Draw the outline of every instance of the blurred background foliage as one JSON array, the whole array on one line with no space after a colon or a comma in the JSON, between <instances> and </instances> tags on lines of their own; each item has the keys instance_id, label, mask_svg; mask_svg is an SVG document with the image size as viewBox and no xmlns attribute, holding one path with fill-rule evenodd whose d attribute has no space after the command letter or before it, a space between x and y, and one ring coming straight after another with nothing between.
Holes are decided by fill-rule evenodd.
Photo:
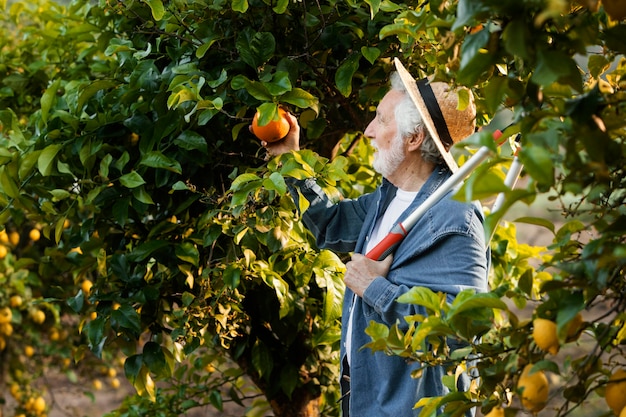
<instances>
[{"instance_id":1,"label":"blurred background foliage","mask_svg":"<svg viewBox=\"0 0 626 417\"><path fill-rule=\"evenodd\" d=\"M305 2L251 0L215 1L183 0L30 2L0 0L0 220L5 230L0 247L0 316L4 393L16 400L14 415L42 416L51 409L43 388L30 382L57 365L73 379L93 370L90 360L104 365L105 375L118 363L138 393L110 415L178 415L208 404L221 411L227 401L239 403L244 415L337 415L339 319L345 255L319 251L300 221L285 185L286 177L313 177L336 198L353 197L373 189L380 180L370 167L371 152L361 133L385 91L393 57L400 57L416 78L427 75L471 88L478 104L480 131L454 150L461 163L480 145L491 146L494 156L471 176L460 198L486 200L505 191L505 206L487 217L487 232L496 227L492 245L492 294L464 294L450 306L425 289L416 289L400 301L423 304L432 314L410 318L410 328L372 326L372 347L429 364L449 363L452 381L457 369L476 369L482 377L471 392L424 400L424 416L442 407L449 416L470 408L513 415L524 406L522 369L529 364L550 376L548 415L567 415L604 396L594 413L619 413L624 404L614 404L609 376L626 364L624 357L624 259L624 132L626 26L621 2L549 0L424 1L408 4L384 0ZM305 151L269 161L247 128L257 107L270 111L280 105L297 114L303 129ZM544 228L553 241L538 247L518 242L516 229L530 226ZM502 183L515 151L525 166L520 186L510 192ZM547 200L555 211L501 220L513 205L527 206ZM510 143L496 150L489 132L502 127ZM468 341L468 348L450 352L447 337ZM550 320L557 329L538 332L537 318ZM541 348L556 337L560 352Z\"/></svg>"}]
</instances>

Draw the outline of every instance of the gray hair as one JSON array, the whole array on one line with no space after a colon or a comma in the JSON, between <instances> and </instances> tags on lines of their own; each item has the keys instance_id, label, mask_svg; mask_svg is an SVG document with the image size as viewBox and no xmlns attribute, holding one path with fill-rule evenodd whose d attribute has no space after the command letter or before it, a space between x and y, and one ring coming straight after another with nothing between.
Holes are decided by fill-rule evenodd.
<instances>
[{"instance_id":1,"label":"gray hair","mask_svg":"<svg viewBox=\"0 0 626 417\"><path fill-rule=\"evenodd\" d=\"M421 147L421 156L425 161L437 164L444 160L430 134L423 123L422 117L410 97L399 75L393 71L390 78L392 90L398 91L403 93L403 98L398 104L395 109L395 116L398 132L401 138L406 138L423 131L425 135L425 139Z\"/></svg>"}]
</instances>

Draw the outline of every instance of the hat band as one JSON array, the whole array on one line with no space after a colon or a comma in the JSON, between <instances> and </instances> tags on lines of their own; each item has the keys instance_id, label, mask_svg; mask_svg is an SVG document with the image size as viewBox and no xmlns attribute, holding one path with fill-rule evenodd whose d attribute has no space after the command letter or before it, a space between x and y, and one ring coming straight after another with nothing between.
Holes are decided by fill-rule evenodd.
<instances>
[{"instance_id":1,"label":"hat band","mask_svg":"<svg viewBox=\"0 0 626 417\"><path fill-rule=\"evenodd\" d=\"M436 98L427 78L422 79L417 81L417 86L419 91L422 96L427 109L439 136L441 141L448 150L454 143L450 135L447 125Z\"/></svg>"}]
</instances>

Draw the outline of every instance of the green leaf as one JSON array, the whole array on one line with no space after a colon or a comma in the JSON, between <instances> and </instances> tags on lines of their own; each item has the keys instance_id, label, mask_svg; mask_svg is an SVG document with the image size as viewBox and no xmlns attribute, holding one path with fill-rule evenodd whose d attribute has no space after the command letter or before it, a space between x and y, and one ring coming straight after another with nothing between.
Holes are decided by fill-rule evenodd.
<instances>
[{"instance_id":1,"label":"green leaf","mask_svg":"<svg viewBox=\"0 0 626 417\"><path fill-rule=\"evenodd\" d=\"M96 357L101 357L104 344L106 340L105 331L105 325L106 323L104 317L98 316L97 318L88 322L85 326L85 331L87 338L89 347Z\"/></svg>"},{"instance_id":2,"label":"green leaf","mask_svg":"<svg viewBox=\"0 0 626 417\"><path fill-rule=\"evenodd\" d=\"M365 331L373 340L382 339L386 339L389 335L389 328L387 325L373 321L371 321Z\"/></svg>"},{"instance_id":3,"label":"green leaf","mask_svg":"<svg viewBox=\"0 0 626 417\"><path fill-rule=\"evenodd\" d=\"M269 32L255 32L250 28L246 28L241 33L236 42L236 47L243 61L251 67L255 69L263 65L274 55L276 43L273 34Z\"/></svg>"},{"instance_id":4,"label":"green leaf","mask_svg":"<svg viewBox=\"0 0 626 417\"><path fill-rule=\"evenodd\" d=\"M502 76L500 77L497 76L490 79L484 89L485 103L488 109L491 113L495 113L499 108L505 95L507 94L508 90L508 79Z\"/></svg>"},{"instance_id":5,"label":"green leaf","mask_svg":"<svg viewBox=\"0 0 626 417\"><path fill-rule=\"evenodd\" d=\"M287 191L287 187L284 178L278 172L273 172L270 176L263 181L263 186L268 190L272 190L277 191L280 195L284 195Z\"/></svg>"},{"instance_id":6,"label":"green leaf","mask_svg":"<svg viewBox=\"0 0 626 417\"><path fill-rule=\"evenodd\" d=\"M238 191L251 182L257 182L261 180L261 178L255 174L251 173L244 173L235 178L232 183L230 189L232 191Z\"/></svg>"},{"instance_id":7,"label":"green leaf","mask_svg":"<svg viewBox=\"0 0 626 417\"><path fill-rule=\"evenodd\" d=\"M43 149L40 154L37 161L38 169L42 176L49 176L51 173L54 166L53 162L54 162L56 156L63 146L59 144L52 144Z\"/></svg>"},{"instance_id":8,"label":"green leaf","mask_svg":"<svg viewBox=\"0 0 626 417\"><path fill-rule=\"evenodd\" d=\"M351 94L352 90L352 80L354 75L358 69L359 65L360 54L352 54L342 63L335 74L335 82L339 91L343 96L347 97Z\"/></svg>"},{"instance_id":9,"label":"green leaf","mask_svg":"<svg viewBox=\"0 0 626 417\"><path fill-rule=\"evenodd\" d=\"M234 90L238 90L244 88L251 96L260 101L269 102L273 101L273 97L270 93L265 84L257 81L252 81L241 75L238 75L233 78L231 82L231 86Z\"/></svg>"},{"instance_id":10,"label":"green leaf","mask_svg":"<svg viewBox=\"0 0 626 417\"><path fill-rule=\"evenodd\" d=\"M561 51L555 50L546 50L540 49L537 53L537 64L534 72L531 78L533 82L542 86L547 87L556 82L569 85L579 91L582 91L582 86L581 75L575 61L568 55Z\"/></svg>"},{"instance_id":11,"label":"green leaf","mask_svg":"<svg viewBox=\"0 0 626 417\"><path fill-rule=\"evenodd\" d=\"M370 18L373 19L379 11L380 10L381 0L365 0L365 3L369 5L370 7Z\"/></svg>"},{"instance_id":12,"label":"green leaf","mask_svg":"<svg viewBox=\"0 0 626 417\"><path fill-rule=\"evenodd\" d=\"M119 180L122 185L127 188L135 188L140 186L146 183L140 174L135 171L133 171L120 177Z\"/></svg>"},{"instance_id":13,"label":"green leaf","mask_svg":"<svg viewBox=\"0 0 626 417\"><path fill-rule=\"evenodd\" d=\"M524 217L515 218L514 222L519 223L531 224L532 225L541 226L547 229L555 235L555 226L553 222L545 218L535 217L524 216Z\"/></svg>"},{"instance_id":14,"label":"green leaf","mask_svg":"<svg viewBox=\"0 0 626 417\"><path fill-rule=\"evenodd\" d=\"M280 96L279 100L283 103L286 103L294 105L300 108L309 108L313 110L317 115L319 112L319 102L318 98L309 93L302 89L298 88L295 88L290 91Z\"/></svg>"},{"instance_id":15,"label":"green leaf","mask_svg":"<svg viewBox=\"0 0 626 417\"><path fill-rule=\"evenodd\" d=\"M159 151L151 151L144 155L140 160L139 165L148 166L154 168L160 169L164 169L178 174L182 174L182 168L179 162L173 159L166 156Z\"/></svg>"},{"instance_id":16,"label":"green leaf","mask_svg":"<svg viewBox=\"0 0 626 417\"><path fill-rule=\"evenodd\" d=\"M148 258L155 252L161 249L165 248L169 246L169 242L165 241L157 240L152 240L141 244L137 247L133 249L131 253L128 256L129 261L134 262L140 262Z\"/></svg>"},{"instance_id":17,"label":"green leaf","mask_svg":"<svg viewBox=\"0 0 626 417\"><path fill-rule=\"evenodd\" d=\"M274 74L271 82L264 84L272 96L279 96L292 90L292 86L289 77L288 73L284 71L279 71Z\"/></svg>"},{"instance_id":18,"label":"green leaf","mask_svg":"<svg viewBox=\"0 0 626 417\"><path fill-rule=\"evenodd\" d=\"M124 366L125 376L133 383L140 373L143 363L143 354L136 354L128 357L124 362Z\"/></svg>"},{"instance_id":19,"label":"green leaf","mask_svg":"<svg viewBox=\"0 0 626 417\"><path fill-rule=\"evenodd\" d=\"M488 7L484 3L480 1L470 0L459 0L457 5L456 18L453 25L451 29L453 31L462 27L470 25L475 20L477 15L483 11Z\"/></svg>"},{"instance_id":20,"label":"green leaf","mask_svg":"<svg viewBox=\"0 0 626 417\"><path fill-rule=\"evenodd\" d=\"M167 378L171 376L171 370L168 365L166 359L163 349L157 342L149 341L143 346L143 362L152 373L161 378Z\"/></svg>"},{"instance_id":21,"label":"green leaf","mask_svg":"<svg viewBox=\"0 0 626 417\"><path fill-rule=\"evenodd\" d=\"M474 34L468 35L465 39L461 48L461 52L460 67L458 73L458 82L468 85L474 84L478 79L487 69L491 67L494 57L490 52L485 49L489 40L490 34L486 28Z\"/></svg>"},{"instance_id":22,"label":"green leaf","mask_svg":"<svg viewBox=\"0 0 626 417\"><path fill-rule=\"evenodd\" d=\"M11 198L19 198L20 192L16 182L7 171L5 166L0 166L0 186L2 189L1 191Z\"/></svg>"},{"instance_id":23,"label":"green leaf","mask_svg":"<svg viewBox=\"0 0 626 417\"><path fill-rule=\"evenodd\" d=\"M135 188L132 190L132 194L135 199L140 202L144 204L149 204L147 205L155 204L154 201L151 196L145 189L143 186L142 186Z\"/></svg>"},{"instance_id":24,"label":"green leaf","mask_svg":"<svg viewBox=\"0 0 626 417\"><path fill-rule=\"evenodd\" d=\"M108 80L97 80L80 89L80 93L76 105L76 111L81 112L86 102L94 95L99 91L113 88L118 85L116 82Z\"/></svg>"},{"instance_id":25,"label":"green leaf","mask_svg":"<svg viewBox=\"0 0 626 417\"><path fill-rule=\"evenodd\" d=\"M299 373L297 367L289 363L281 367L279 380L282 391L290 398L299 381L300 381Z\"/></svg>"},{"instance_id":26,"label":"green leaf","mask_svg":"<svg viewBox=\"0 0 626 417\"><path fill-rule=\"evenodd\" d=\"M502 34L503 43L508 53L513 56L519 57L524 59L528 59L528 45L533 43L528 40L531 36L526 21L523 16L522 17L515 19L510 22L508 22Z\"/></svg>"},{"instance_id":27,"label":"green leaf","mask_svg":"<svg viewBox=\"0 0 626 417\"><path fill-rule=\"evenodd\" d=\"M224 271L222 277L225 285L231 289L237 288L240 282L241 274L241 269L237 265L233 264L229 264Z\"/></svg>"},{"instance_id":28,"label":"green leaf","mask_svg":"<svg viewBox=\"0 0 626 417\"><path fill-rule=\"evenodd\" d=\"M365 57L367 61L374 65L376 61L379 57L381 53L380 49L376 47L368 47L365 46L361 47L361 54Z\"/></svg>"},{"instance_id":29,"label":"green leaf","mask_svg":"<svg viewBox=\"0 0 626 417\"><path fill-rule=\"evenodd\" d=\"M141 324L140 317L136 310L130 304L123 304L117 309L111 311L111 326L117 330L122 330L122 329L130 331L133 335L138 336L141 332Z\"/></svg>"},{"instance_id":30,"label":"green leaf","mask_svg":"<svg viewBox=\"0 0 626 417\"><path fill-rule=\"evenodd\" d=\"M60 84L61 80L57 79L46 89L41 98L41 118L44 123L47 123L49 113L52 107L56 100L57 94Z\"/></svg>"},{"instance_id":31,"label":"green leaf","mask_svg":"<svg viewBox=\"0 0 626 417\"><path fill-rule=\"evenodd\" d=\"M233 11L241 13L245 13L248 9L249 5L247 0L232 0L232 4L231 6Z\"/></svg>"},{"instance_id":32,"label":"green leaf","mask_svg":"<svg viewBox=\"0 0 626 417\"><path fill-rule=\"evenodd\" d=\"M600 35L605 41L607 47L621 54L626 54L626 25L622 24L614 25L603 30Z\"/></svg>"},{"instance_id":33,"label":"green leaf","mask_svg":"<svg viewBox=\"0 0 626 417\"><path fill-rule=\"evenodd\" d=\"M277 0L272 10L277 14L281 14L285 13L289 4L289 0Z\"/></svg>"},{"instance_id":34,"label":"green leaf","mask_svg":"<svg viewBox=\"0 0 626 417\"><path fill-rule=\"evenodd\" d=\"M491 309L508 310L506 303L501 300L496 294L490 293L476 293L478 294L473 294L469 297L461 297L457 296L452 304L448 314L448 319L450 319L454 316L477 308L484 308Z\"/></svg>"},{"instance_id":35,"label":"green leaf","mask_svg":"<svg viewBox=\"0 0 626 417\"><path fill-rule=\"evenodd\" d=\"M201 135L196 132L189 130L184 130L173 142L178 146L184 149L191 151L199 151L203 153L203 154L207 154L208 149L206 139Z\"/></svg>"},{"instance_id":36,"label":"green leaf","mask_svg":"<svg viewBox=\"0 0 626 417\"><path fill-rule=\"evenodd\" d=\"M402 303L418 305L425 307L429 312L435 316L439 316L445 302L445 296L435 293L427 287L414 287L402 295L398 298L398 302Z\"/></svg>"},{"instance_id":37,"label":"green leaf","mask_svg":"<svg viewBox=\"0 0 626 417\"><path fill-rule=\"evenodd\" d=\"M188 242L184 242L175 246L175 253L177 258L186 262L190 263L195 266L198 266L199 262L199 252L195 244Z\"/></svg>"},{"instance_id":38,"label":"green leaf","mask_svg":"<svg viewBox=\"0 0 626 417\"><path fill-rule=\"evenodd\" d=\"M536 146L526 146L521 149L519 155L520 161L523 163L528 174L542 184L546 186L551 186L554 182L554 168L550 151L542 147Z\"/></svg>"},{"instance_id":39,"label":"green leaf","mask_svg":"<svg viewBox=\"0 0 626 417\"><path fill-rule=\"evenodd\" d=\"M152 12L152 16L156 21L160 21L163 17L165 13L165 9L163 4L161 0L144 0L149 6Z\"/></svg>"},{"instance_id":40,"label":"green leaf","mask_svg":"<svg viewBox=\"0 0 626 417\"><path fill-rule=\"evenodd\" d=\"M260 377L269 377L270 374L274 366L272 357L269 351L265 345L261 341L257 340L254 344L251 351L252 357L252 364L259 374Z\"/></svg>"}]
</instances>

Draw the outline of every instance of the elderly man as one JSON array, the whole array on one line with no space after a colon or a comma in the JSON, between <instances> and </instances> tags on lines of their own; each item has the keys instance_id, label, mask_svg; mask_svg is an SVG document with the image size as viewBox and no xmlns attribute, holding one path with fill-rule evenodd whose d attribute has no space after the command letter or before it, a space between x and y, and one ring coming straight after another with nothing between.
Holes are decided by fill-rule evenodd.
<instances>
[{"instance_id":1,"label":"elderly man","mask_svg":"<svg viewBox=\"0 0 626 417\"><path fill-rule=\"evenodd\" d=\"M443 198L422 216L393 254L380 262L363 256L383 238L398 221L402 221L446 180L457 167L448 150L452 145L475 131L475 110L473 102L463 111L457 110L457 94L445 84L426 80L415 81L396 58L396 70L391 79L391 88L378 105L376 115L364 132L375 149L374 167L383 177L383 181L376 191L353 200L347 199L333 204L311 178L294 184L311 203L303 215L304 223L316 237L319 247L342 252L354 252L345 274L346 289L342 321L342 407L344 417L395 417L417 415L419 411L413 407L421 398L445 395L448 391L441 379L447 372L443 367L426 367L418 378L413 378L410 373L420 367L420 363L408 363L402 358L360 348L371 341L364 331L372 320L390 326L398 322L406 328L405 316L426 313L421 306L397 303L397 298L416 285L445 293L451 299L462 290L486 291L489 259L484 237L482 212L479 206ZM299 150L299 127L295 116L289 115L291 130L284 140L273 143L263 143L270 155ZM464 374L458 381L458 389L468 389L469 378Z\"/></svg>"}]
</instances>

